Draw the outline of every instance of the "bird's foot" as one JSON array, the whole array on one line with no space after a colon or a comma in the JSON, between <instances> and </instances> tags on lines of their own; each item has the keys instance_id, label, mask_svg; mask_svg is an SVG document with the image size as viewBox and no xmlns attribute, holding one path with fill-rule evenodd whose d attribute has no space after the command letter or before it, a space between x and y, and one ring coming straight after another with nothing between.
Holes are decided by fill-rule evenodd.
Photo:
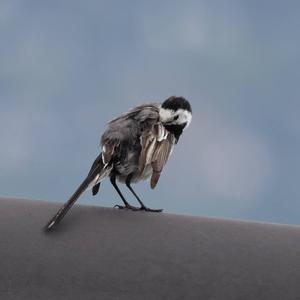
<instances>
[{"instance_id":1,"label":"bird's foot","mask_svg":"<svg viewBox=\"0 0 300 300\"><path fill-rule=\"evenodd\" d=\"M152 209L145 206L143 206L138 209L142 211L153 212L158 212L158 213L163 211L163 209Z\"/></svg>"},{"instance_id":2,"label":"bird's foot","mask_svg":"<svg viewBox=\"0 0 300 300\"><path fill-rule=\"evenodd\" d=\"M115 205L114 208L123 209L127 209L135 211L137 211L140 209L137 207L133 206L129 204L127 205L123 205L125 206L119 205Z\"/></svg>"}]
</instances>

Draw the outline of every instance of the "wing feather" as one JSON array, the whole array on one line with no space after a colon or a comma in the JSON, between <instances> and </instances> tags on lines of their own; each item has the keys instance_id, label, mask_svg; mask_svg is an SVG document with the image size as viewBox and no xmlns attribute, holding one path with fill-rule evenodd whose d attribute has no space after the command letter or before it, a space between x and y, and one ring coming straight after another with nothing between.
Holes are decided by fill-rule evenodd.
<instances>
[{"instance_id":1,"label":"wing feather","mask_svg":"<svg viewBox=\"0 0 300 300\"><path fill-rule=\"evenodd\" d=\"M113 156L116 145L116 144L105 143L102 148L102 159L104 164L107 165L111 160L112 156Z\"/></svg>"},{"instance_id":2,"label":"wing feather","mask_svg":"<svg viewBox=\"0 0 300 300\"><path fill-rule=\"evenodd\" d=\"M150 184L152 189L155 188L160 177L160 175L169 157L175 142L175 137L169 132L165 128L161 123L157 123L150 131L141 136L141 140L142 150L141 152L139 166L140 164L140 174L142 175L149 164L152 168L152 174Z\"/></svg>"},{"instance_id":3,"label":"wing feather","mask_svg":"<svg viewBox=\"0 0 300 300\"><path fill-rule=\"evenodd\" d=\"M173 147L175 140L172 135L173 134L168 134L165 139L161 141L157 141L157 143L155 151L153 155L151 164L153 171L150 183L151 184L151 188L154 189L160 177L160 175L169 157Z\"/></svg>"}]
</instances>

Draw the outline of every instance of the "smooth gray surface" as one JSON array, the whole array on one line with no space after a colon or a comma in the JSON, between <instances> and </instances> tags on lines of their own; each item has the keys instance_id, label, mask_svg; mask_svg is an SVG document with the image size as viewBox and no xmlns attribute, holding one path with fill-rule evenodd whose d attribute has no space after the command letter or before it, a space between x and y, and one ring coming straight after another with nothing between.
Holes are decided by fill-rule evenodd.
<instances>
[{"instance_id":1,"label":"smooth gray surface","mask_svg":"<svg viewBox=\"0 0 300 300\"><path fill-rule=\"evenodd\" d=\"M75 206L70 213L54 231L46 234L41 230L60 205L39 201L30 201L0 198L0 300L35 299L174 299L242 299L265 299L280 300L299 299L300 291L300 227L292 226L264 224L163 214L125 211L97 207Z\"/></svg>"}]
</instances>

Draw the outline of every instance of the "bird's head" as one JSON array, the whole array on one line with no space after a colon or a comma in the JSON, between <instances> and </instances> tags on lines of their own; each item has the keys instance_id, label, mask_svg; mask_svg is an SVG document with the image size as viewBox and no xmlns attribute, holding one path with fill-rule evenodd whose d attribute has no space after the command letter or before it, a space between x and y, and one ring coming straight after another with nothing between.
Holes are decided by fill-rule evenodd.
<instances>
[{"instance_id":1,"label":"bird's head","mask_svg":"<svg viewBox=\"0 0 300 300\"><path fill-rule=\"evenodd\" d=\"M188 127L192 119L192 111L190 103L185 99L186 98L173 96L163 102L160 108L160 121L165 125L175 125L184 126L184 128Z\"/></svg>"},{"instance_id":2,"label":"bird's head","mask_svg":"<svg viewBox=\"0 0 300 300\"><path fill-rule=\"evenodd\" d=\"M184 129L190 125L192 118L192 111L190 103L184 98L180 97L172 96L163 102L160 108L160 122L164 125L166 129L175 134L175 137L178 139Z\"/></svg>"}]
</instances>

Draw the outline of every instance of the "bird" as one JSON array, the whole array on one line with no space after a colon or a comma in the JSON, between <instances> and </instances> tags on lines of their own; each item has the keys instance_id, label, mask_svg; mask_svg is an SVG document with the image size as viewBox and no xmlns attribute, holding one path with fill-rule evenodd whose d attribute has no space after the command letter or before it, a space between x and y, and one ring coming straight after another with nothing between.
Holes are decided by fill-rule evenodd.
<instances>
[{"instance_id":1,"label":"bird","mask_svg":"<svg viewBox=\"0 0 300 300\"><path fill-rule=\"evenodd\" d=\"M161 103L151 103L145 104L132 108L126 113L109 121L100 141L101 151L93 163L86 177L69 199L48 222L45 227L46 231L55 227L63 218L76 201L86 189L91 188L93 197L99 192L101 182L108 177L112 185L122 200L123 205L115 205L116 208L136 211L161 212L163 209L152 209L145 206L141 199L132 188L132 184L135 184L142 180L150 179L150 185L153 190L156 187L164 167L168 160L174 147L178 142L183 132L190 124L192 120L192 109L188 100L183 97L171 96ZM139 203L140 207L133 206L127 201L118 187L117 182L124 183Z\"/></svg>"}]
</instances>

